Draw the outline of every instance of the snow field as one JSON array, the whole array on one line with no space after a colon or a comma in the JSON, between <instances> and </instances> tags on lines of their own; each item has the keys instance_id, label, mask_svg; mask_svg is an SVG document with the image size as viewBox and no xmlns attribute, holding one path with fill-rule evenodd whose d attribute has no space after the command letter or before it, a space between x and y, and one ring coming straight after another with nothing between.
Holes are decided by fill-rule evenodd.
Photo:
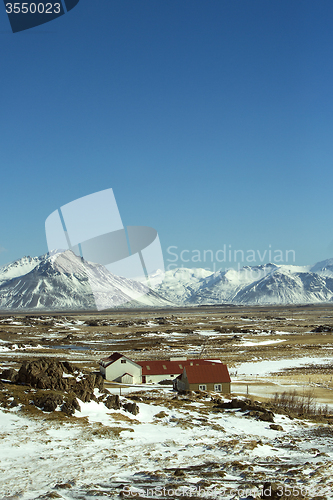
<instances>
[{"instance_id":1,"label":"snow field","mask_svg":"<svg viewBox=\"0 0 333 500\"><path fill-rule=\"evenodd\" d=\"M89 492L94 489L94 498L102 498L107 493L116 496L116 489L120 483L138 488L168 484L176 480L170 470L181 467L187 474L180 484L198 485L203 478L201 470L191 470L192 466L213 463L216 471L224 471L209 477L209 487L243 483L244 478L253 483L272 477L283 482L286 476L276 471L289 464L299 464L300 470L294 474L294 479L313 487L320 481L329 481L333 471L332 462L333 454L327 438L313 438L310 431L317 426L279 415L275 415L275 422L283 427L283 431L271 430L267 422L258 421L235 410L214 414L208 400L195 401L177 400L177 407L166 391L161 391L155 403L137 402L140 412L136 417L122 410L108 410L103 404L92 401L88 403L80 402L81 412L76 412L75 419L69 418L67 423L52 421L41 411L41 418L31 419L21 416L18 410L0 411L1 426L0 471L1 484L0 491L2 498L17 495L23 500L32 500L55 490L63 499L91 498ZM60 488L59 484L68 484L68 489Z\"/></svg>"}]
</instances>

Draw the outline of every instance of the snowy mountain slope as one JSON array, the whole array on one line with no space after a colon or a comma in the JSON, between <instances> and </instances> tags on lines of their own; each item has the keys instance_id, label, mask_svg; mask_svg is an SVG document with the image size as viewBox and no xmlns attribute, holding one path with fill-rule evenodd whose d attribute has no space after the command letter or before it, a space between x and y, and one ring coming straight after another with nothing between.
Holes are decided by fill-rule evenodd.
<instances>
[{"instance_id":1,"label":"snowy mountain slope","mask_svg":"<svg viewBox=\"0 0 333 500\"><path fill-rule=\"evenodd\" d=\"M24 275L34 269L45 256L39 257L29 257L24 256L24 257L20 259L6 265L0 268L0 283L4 281Z\"/></svg>"},{"instance_id":2,"label":"snowy mountain slope","mask_svg":"<svg viewBox=\"0 0 333 500\"><path fill-rule=\"evenodd\" d=\"M253 267L245 266L238 271L233 269L218 273L206 278L206 279L200 288L191 297L190 302L194 304L213 304L227 302L233 302L235 295L246 286L273 272L277 269L277 266L273 264L268 264Z\"/></svg>"},{"instance_id":3,"label":"snowy mountain slope","mask_svg":"<svg viewBox=\"0 0 333 500\"><path fill-rule=\"evenodd\" d=\"M333 259L328 259L318 263L311 267L310 271L319 275L333 278Z\"/></svg>"},{"instance_id":4,"label":"snowy mountain slope","mask_svg":"<svg viewBox=\"0 0 333 500\"><path fill-rule=\"evenodd\" d=\"M333 259L313 266L301 266L268 264L250 267L245 266L239 270L230 269L226 271L211 274L199 280L192 276L193 269L182 269L182 274L175 271L167 276L167 283L163 282L158 289L158 293L165 297L172 296L172 300L180 305L210 305L226 303L245 304L269 304L308 303L327 302L333 300ZM332 276L330 272L330 266L332 266ZM312 270L318 269L318 274Z\"/></svg>"},{"instance_id":5,"label":"snowy mountain slope","mask_svg":"<svg viewBox=\"0 0 333 500\"><path fill-rule=\"evenodd\" d=\"M178 268L172 270L166 271L164 277L163 282L159 285L155 289L158 294L177 304L184 304L190 299L197 289L205 283L205 280L212 276L211 272L201 268L194 269L182 268Z\"/></svg>"},{"instance_id":6,"label":"snowy mountain slope","mask_svg":"<svg viewBox=\"0 0 333 500\"><path fill-rule=\"evenodd\" d=\"M103 266L84 261L69 251L60 254L42 256L39 263L27 274L0 282L0 309L45 309L49 310L92 309L101 309L131 304L131 307L140 306L162 307L171 306L170 302L160 297L141 283L113 275Z\"/></svg>"},{"instance_id":7,"label":"snowy mountain slope","mask_svg":"<svg viewBox=\"0 0 333 500\"><path fill-rule=\"evenodd\" d=\"M310 303L327 302L331 300L333 296L333 279L322 277L313 273L299 272L291 272L282 268L270 274L258 281L248 285L237 293L233 300L234 303L243 304L273 304Z\"/></svg>"}]
</instances>

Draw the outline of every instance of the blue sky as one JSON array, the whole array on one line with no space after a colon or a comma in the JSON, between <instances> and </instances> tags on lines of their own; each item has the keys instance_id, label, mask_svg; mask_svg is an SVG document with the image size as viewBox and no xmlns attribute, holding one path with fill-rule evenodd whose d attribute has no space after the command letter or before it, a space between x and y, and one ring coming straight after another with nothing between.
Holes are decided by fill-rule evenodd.
<instances>
[{"instance_id":1,"label":"blue sky","mask_svg":"<svg viewBox=\"0 0 333 500\"><path fill-rule=\"evenodd\" d=\"M12 35L4 7L0 9L0 121L1 209L0 266L25 255L40 255L47 251L44 223L48 215L63 204L97 191L113 187L124 225L148 225L158 230L167 265L170 257L169 248L180 257L180 252L209 249L214 253L225 246L246 251L294 250L296 265L310 264L333 256L332 197L333 175L333 5L331 1L203 0L82 0L71 12L45 25ZM210 262L188 262L187 267L210 267Z\"/></svg>"}]
</instances>

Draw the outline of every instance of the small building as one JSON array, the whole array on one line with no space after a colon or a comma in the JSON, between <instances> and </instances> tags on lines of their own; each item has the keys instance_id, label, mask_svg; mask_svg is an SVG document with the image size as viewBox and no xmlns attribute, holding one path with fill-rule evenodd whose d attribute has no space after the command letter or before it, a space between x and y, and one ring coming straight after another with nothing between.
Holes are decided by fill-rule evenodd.
<instances>
[{"instance_id":1,"label":"small building","mask_svg":"<svg viewBox=\"0 0 333 500\"><path fill-rule=\"evenodd\" d=\"M127 357L115 351L110 357L104 358L99 361L100 371L101 375L107 380L121 383L132 384L138 384L142 383L142 370L141 366Z\"/></svg>"},{"instance_id":2,"label":"small building","mask_svg":"<svg viewBox=\"0 0 333 500\"><path fill-rule=\"evenodd\" d=\"M197 367L201 365L207 365L215 364L215 362L201 359L173 358L169 360L156 360L140 361L136 362L142 367L142 383L158 383L164 380L174 380L178 375L182 374L185 367L190 366Z\"/></svg>"},{"instance_id":3,"label":"small building","mask_svg":"<svg viewBox=\"0 0 333 500\"><path fill-rule=\"evenodd\" d=\"M179 391L196 391L200 390L205 391L211 391L225 393L230 393L230 385L231 381L227 366L221 363L210 363L195 365L189 365L185 366L182 374L177 377L174 382L174 388Z\"/></svg>"}]
</instances>

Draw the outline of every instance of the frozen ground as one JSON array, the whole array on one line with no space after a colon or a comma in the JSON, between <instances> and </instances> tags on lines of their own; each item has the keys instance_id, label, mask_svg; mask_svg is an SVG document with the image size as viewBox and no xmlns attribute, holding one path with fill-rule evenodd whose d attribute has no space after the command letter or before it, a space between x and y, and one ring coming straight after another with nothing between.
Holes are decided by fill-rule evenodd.
<instances>
[{"instance_id":1,"label":"frozen ground","mask_svg":"<svg viewBox=\"0 0 333 500\"><path fill-rule=\"evenodd\" d=\"M0 499L27 500L57 498L65 500L119 498L145 498L218 497L223 499L244 500L252 492L254 498L259 498L259 491L265 481L277 482L289 498L333 500L333 426L325 423L307 421L276 414L273 422L284 430L273 430L268 422L260 421L237 410L218 410L210 399L197 397L176 399L171 390L148 387L140 394L141 388L122 388L122 396L141 398L137 403L141 411L136 417L124 411L109 410L100 402L81 403L81 411L74 416L59 419L41 411L28 418L18 407L8 410L0 409ZM311 332L317 327L332 322L331 307L312 310L299 308L273 310L268 308L208 310L144 314L140 316L137 312L96 315L22 317L0 318L0 349L1 369L12 367L17 368L24 359L45 356L68 360L85 368L96 369L97 360L117 350L136 359L162 359L171 355L188 356L192 353L210 359L219 358L228 365L232 374L232 391L264 398L277 388L311 387L326 383L325 402L333 401L332 371L333 331ZM297 494L288 496L288 488L294 487ZM293 369L282 377L283 369ZM119 393L119 389L109 389L114 393Z\"/></svg>"},{"instance_id":2,"label":"frozen ground","mask_svg":"<svg viewBox=\"0 0 333 500\"><path fill-rule=\"evenodd\" d=\"M147 490L190 488L223 498L240 499L242 494L234 494L236 490L246 488L257 494L264 481L278 481L281 487L303 487L303 498L314 498L321 494L322 498L333 499L332 430L329 426L305 422L275 414L275 423L283 427L283 431L272 430L269 423L256 420L236 410L216 411L209 398L193 400L187 398L173 399L175 395L166 390L146 392L149 402L137 402L141 412L135 417L124 411L109 410L100 402L81 403L81 411L64 423L47 419L48 415L42 412L39 418L29 419L21 416L17 408L10 411L0 411L1 423L0 473L1 481L0 498L30 500L39 498L88 499L117 498L120 491L125 496L131 492L140 491L142 497Z\"/></svg>"}]
</instances>

